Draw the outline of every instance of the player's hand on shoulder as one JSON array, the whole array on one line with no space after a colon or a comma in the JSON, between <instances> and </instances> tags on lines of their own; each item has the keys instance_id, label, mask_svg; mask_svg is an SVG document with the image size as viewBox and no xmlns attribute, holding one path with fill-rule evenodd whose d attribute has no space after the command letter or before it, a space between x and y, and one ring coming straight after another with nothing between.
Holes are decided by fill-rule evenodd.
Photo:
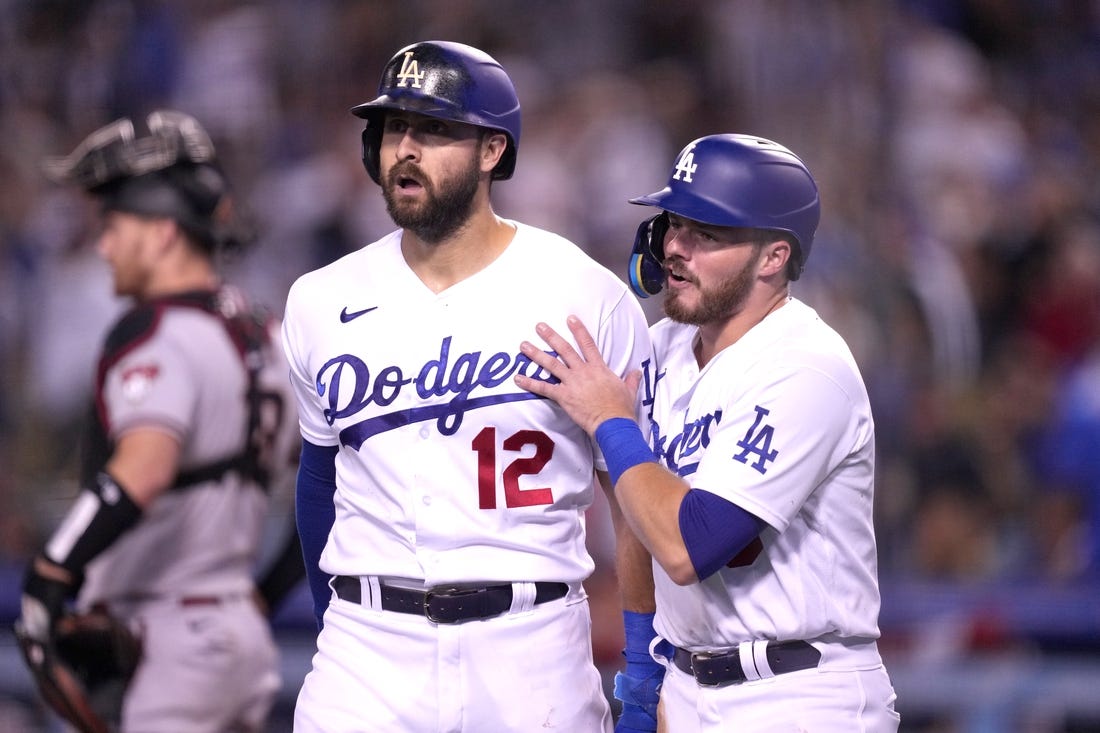
<instances>
[{"instance_id":1,"label":"player's hand on shoulder","mask_svg":"<svg viewBox=\"0 0 1100 733\"><path fill-rule=\"evenodd\" d=\"M519 374L514 378L517 386L543 397L551 399L561 406L580 427L592 436L603 421L616 417L634 418L635 397L641 377L640 372L631 373L624 379L610 369L605 362L593 338L581 321L573 315L566 320L580 350L575 349L570 342L545 323L538 323L535 328L537 334L550 347L550 351L543 350L529 342L523 342L520 347L523 354L549 374L550 378L537 378Z\"/></svg>"}]
</instances>

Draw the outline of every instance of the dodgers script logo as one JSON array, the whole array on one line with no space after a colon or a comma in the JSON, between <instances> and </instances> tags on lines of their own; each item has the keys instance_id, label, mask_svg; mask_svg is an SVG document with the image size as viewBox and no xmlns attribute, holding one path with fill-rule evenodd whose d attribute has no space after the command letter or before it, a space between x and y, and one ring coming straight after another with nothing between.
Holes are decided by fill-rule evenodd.
<instances>
[{"instance_id":1,"label":"dodgers script logo","mask_svg":"<svg viewBox=\"0 0 1100 733\"><path fill-rule=\"evenodd\" d=\"M655 454L669 469L682 477L695 473L703 450L709 445L711 428L722 420L722 413L720 409L685 424L679 433L671 436L663 434L657 422L651 420L653 448Z\"/></svg>"},{"instance_id":2,"label":"dodgers script logo","mask_svg":"<svg viewBox=\"0 0 1100 733\"><path fill-rule=\"evenodd\" d=\"M690 475L696 471L703 452L711 443L711 431L723 420L723 412L720 408L685 423L677 434L666 434L653 415L657 383L666 375L664 370L659 371L649 359L642 363L643 379L641 385L643 399L642 406L647 407L651 430L651 447L656 457L672 471L682 477ZM780 454L772 445L776 429L765 420L770 414L769 410L756 404L752 424L736 445L740 451L732 456L733 460L749 466L763 475Z\"/></svg>"},{"instance_id":3,"label":"dodgers script logo","mask_svg":"<svg viewBox=\"0 0 1100 733\"><path fill-rule=\"evenodd\" d=\"M656 364L648 358L641 365L643 378L641 383L642 397L642 406L647 408L651 427L651 447L656 457L672 471L681 476L689 475L695 472L703 450L709 445L711 428L722 420L722 413L720 409L685 424L677 435L666 435L653 415L657 384L664 378L666 372L658 369Z\"/></svg>"},{"instance_id":4,"label":"dodgers script logo","mask_svg":"<svg viewBox=\"0 0 1100 733\"><path fill-rule=\"evenodd\" d=\"M477 390L490 390L510 380L517 373L551 383L558 381L520 353L497 352L486 357L481 350L451 355L452 336L442 339L438 358L430 360L412 372L407 372L398 365L386 365L373 374L363 358L350 354L340 355L327 361L318 372L315 384L317 394L327 400L324 416L328 424L353 416L373 405L384 408L392 404L408 389L413 389L424 405L375 415L344 428L340 434L341 442L356 450L371 436L418 422L436 419L438 431L443 435L453 435L460 427L466 412L498 404L541 398L526 391L470 396Z\"/></svg>"}]
</instances>

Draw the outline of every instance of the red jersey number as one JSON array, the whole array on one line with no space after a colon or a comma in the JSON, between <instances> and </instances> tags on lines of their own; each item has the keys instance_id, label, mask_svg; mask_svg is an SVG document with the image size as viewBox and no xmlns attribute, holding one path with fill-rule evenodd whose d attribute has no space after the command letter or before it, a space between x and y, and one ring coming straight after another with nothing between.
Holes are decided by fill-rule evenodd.
<instances>
[{"instance_id":1,"label":"red jersey number","mask_svg":"<svg viewBox=\"0 0 1100 733\"><path fill-rule=\"evenodd\" d=\"M551 504L553 500L552 490L548 487L520 489L520 476L539 474L550 460L554 451L554 441L544 432L533 430L521 430L503 440L502 449L510 453L526 452L529 446L534 446L534 455L515 458L504 467L502 475L506 508L512 508ZM486 427L472 440L471 447L477 453L479 509L497 509L497 443L495 427Z\"/></svg>"}]
</instances>

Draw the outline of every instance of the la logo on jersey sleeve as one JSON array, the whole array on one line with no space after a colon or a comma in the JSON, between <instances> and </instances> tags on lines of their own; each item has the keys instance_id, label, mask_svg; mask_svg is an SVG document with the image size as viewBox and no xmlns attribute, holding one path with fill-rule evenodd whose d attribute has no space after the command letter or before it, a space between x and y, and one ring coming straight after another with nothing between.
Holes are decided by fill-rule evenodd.
<instances>
[{"instance_id":1,"label":"la logo on jersey sleeve","mask_svg":"<svg viewBox=\"0 0 1100 733\"><path fill-rule=\"evenodd\" d=\"M779 453L778 449L772 449L772 441L774 434L774 427L762 421L771 413L766 409L758 405L754 407L756 414L755 420L744 436L737 444L742 450L739 454L734 454L733 459L750 466L762 474L766 474L769 464L775 460Z\"/></svg>"}]
</instances>

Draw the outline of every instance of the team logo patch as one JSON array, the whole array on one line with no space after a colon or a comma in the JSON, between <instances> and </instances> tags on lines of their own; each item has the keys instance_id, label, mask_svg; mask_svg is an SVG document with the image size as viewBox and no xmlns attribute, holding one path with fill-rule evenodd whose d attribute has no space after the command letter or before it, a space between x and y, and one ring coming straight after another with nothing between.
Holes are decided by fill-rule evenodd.
<instances>
[{"instance_id":1,"label":"team logo patch","mask_svg":"<svg viewBox=\"0 0 1100 733\"><path fill-rule=\"evenodd\" d=\"M684 150L680 158L675 167L674 180L692 183L694 174L698 167L694 160L694 143Z\"/></svg>"},{"instance_id":2,"label":"team logo patch","mask_svg":"<svg viewBox=\"0 0 1100 733\"><path fill-rule=\"evenodd\" d=\"M127 368L122 372L121 379L122 392L125 399L132 403L137 403L144 399L151 389L154 382L160 374L160 367L156 364L144 364Z\"/></svg>"},{"instance_id":3,"label":"team logo patch","mask_svg":"<svg viewBox=\"0 0 1100 733\"><path fill-rule=\"evenodd\" d=\"M767 472L769 464L777 458L779 451L772 448L772 442L775 430L773 426L762 421L770 414L769 410L758 405L754 407L757 416L753 424L746 433L743 439L738 442L737 446L742 449L740 453L733 456L734 460L747 464L763 475ZM755 460L749 463L752 456Z\"/></svg>"},{"instance_id":4,"label":"team logo patch","mask_svg":"<svg viewBox=\"0 0 1100 733\"><path fill-rule=\"evenodd\" d=\"M414 53L410 51L405 53L400 71L397 75L398 82L397 87L407 87L420 88L425 75L425 73L420 71L418 62L414 57Z\"/></svg>"}]
</instances>

